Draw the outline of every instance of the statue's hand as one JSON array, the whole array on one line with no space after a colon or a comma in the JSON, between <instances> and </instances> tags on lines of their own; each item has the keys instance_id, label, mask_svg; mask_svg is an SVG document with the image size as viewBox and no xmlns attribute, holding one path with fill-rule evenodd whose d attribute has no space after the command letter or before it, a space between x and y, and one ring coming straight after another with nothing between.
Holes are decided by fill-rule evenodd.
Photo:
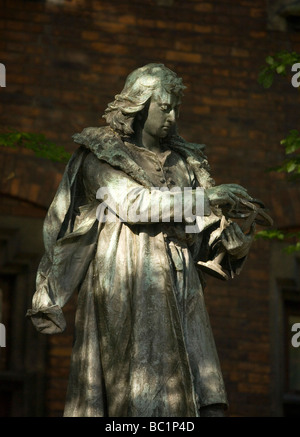
<instances>
[{"instance_id":1,"label":"statue's hand","mask_svg":"<svg viewBox=\"0 0 300 437\"><path fill-rule=\"evenodd\" d=\"M247 255L255 235L255 221L251 226L249 233L245 234L237 223L232 222L229 226L224 229L221 235L221 241L223 245L228 253L236 258L241 258Z\"/></svg>"},{"instance_id":2,"label":"statue's hand","mask_svg":"<svg viewBox=\"0 0 300 437\"><path fill-rule=\"evenodd\" d=\"M245 188L237 184L223 184L217 186L206 189L206 193L208 197L209 201L212 206L230 204L233 208L241 197L250 200L252 199L248 194Z\"/></svg>"}]
</instances>

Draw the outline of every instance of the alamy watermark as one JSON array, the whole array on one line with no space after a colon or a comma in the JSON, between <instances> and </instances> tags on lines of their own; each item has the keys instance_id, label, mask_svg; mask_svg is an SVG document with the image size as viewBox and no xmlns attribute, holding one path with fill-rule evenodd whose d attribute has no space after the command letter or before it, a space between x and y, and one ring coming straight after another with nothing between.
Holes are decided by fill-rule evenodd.
<instances>
[{"instance_id":1,"label":"alamy watermark","mask_svg":"<svg viewBox=\"0 0 300 437\"><path fill-rule=\"evenodd\" d=\"M293 323L291 330L293 331L291 332L296 332L292 337L291 342L292 346L296 348L300 347L300 323L295 323L294 325Z\"/></svg>"},{"instance_id":2,"label":"alamy watermark","mask_svg":"<svg viewBox=\"0 0 300 437\"><path fill-rule=\"evenodd\" d=\"M0 63L0 87L6 87L6 68L4 64Z\"/></svg>"},{"instance_id":3,"label":"alamy watermark","mask_svg":"<svg viewBox=\"0 0 300 437\"><path fill-rule=\"evenodd\" d=\"M292 65L292 72L296 72L297 73L292 76L291 82L293 86L293 87L298 88L300 85L300 63L296 63Z\"/></svg>"},{"instance_id":4,"label":"alamy watermark","mask_svg":"<svg viewBox=\"0 0 300 437\"><path fill-rule=\"evenodd\" d=\"M128 183L125 186L118 190L119 199L116 199L112 189L108 187L102 187L97 191L96 198L101 201L97 209L97 218L101 223L121 221L131 224L140 223L155 223L159 222L166 223L172 222L177 223L185 223L185 229L186 233L199 233L202 227L204 212L204 189L199 187L195 189L188 187L183 188L177 187L170 188L166 187L152 187L148 189L140 187L130 187Z\"/></svg>"},{"instance_id":5,"label":"alamy watermark","mask_svg":"<svg viewBox=\"0 0 300 437\"><path fill-rule=\"evenodd\" d=\"M6 329L4 324L0 323L0 347L6 347Z\"/></svg>"}]
</instances>

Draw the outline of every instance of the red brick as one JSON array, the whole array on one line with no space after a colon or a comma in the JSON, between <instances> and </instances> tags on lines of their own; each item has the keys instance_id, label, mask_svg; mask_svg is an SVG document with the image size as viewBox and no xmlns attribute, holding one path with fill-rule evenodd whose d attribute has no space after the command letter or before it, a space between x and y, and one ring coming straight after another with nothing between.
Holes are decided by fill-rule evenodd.
<instances>
[{"instance_id":1,"label":"red brick","mask_svg":"<svg viewBox=\"0 0 300 437\"><path fill-rule=\"evenodd\" d=\"M115 54L127 54L129 49L126 47L122 45L113 44L109 44L98 42L93 42L95 43L91 43L91 47L95 50L99 52L100 55L102 53L109 54L113 52Z\"/></svg>"},{"instance_id":2,"label":"red brick","mask_svg":"<svg viewBox=\"0 0 300 437\"><path fill-rule=\"evenodd\" d=\"M101 36L101 33L97 31L83 31L81 34L82 38L86 40L99 40L99 36Z\"/></svg>"},{"instance_id":3,"label":"red brick","mask_svg":"<svg viewBox=\"0 0 300 437\"><path fill-rule=\"evenodd\" d=\"M248 393L265 394L267 390L267 388L265 385L259 384L255 384L253 383L249 384L243 383L239 383L237 387L238 391L242 393Z\"/></svg>"},{"instance_id":4,"label":"red brick","mask_svg":"<svg viewBox=\"0 0 300 437\"><path fill-rule=\"evenodd\" d=\"M214 5L211 3L202 3L202 2L200 3L195 5L194 8L196 11L203 12L212 12L214 8Z\"/></svg>"},{"instance_id":5,"label":"red brick","mask_svg":"<svg viewBox=\"0 0 300 437\"><path fill-rule=\"evenodd\" d=\"M192 112L196 114L208 114L212 111L211 110L208 106L193 106L193 108L191 108Z\"/></svg>"},{"instance_id":6,"label":"red brick","mask_svg":"<svg viewBox=\"0 0 300 437\"><path fill-rule=\"evenodd\" d=\"M178 51L167 51L165 55L167 60L172 60L174 61L180 59L181 62L202 63L202 57L200 54L186 53Z\"/></svg>"},{"instance_id":7,"label":"red brick","mask_svg":"<svg viewBox=\"0 0 300 437\"><path fill-rule=\"evenodd\" d=\"M136 18L134 16L130 15L122 15L124 16L120 16L118 19L119 22L130 25L135 25L136 23Z\"/></svg>"}]
</instances>

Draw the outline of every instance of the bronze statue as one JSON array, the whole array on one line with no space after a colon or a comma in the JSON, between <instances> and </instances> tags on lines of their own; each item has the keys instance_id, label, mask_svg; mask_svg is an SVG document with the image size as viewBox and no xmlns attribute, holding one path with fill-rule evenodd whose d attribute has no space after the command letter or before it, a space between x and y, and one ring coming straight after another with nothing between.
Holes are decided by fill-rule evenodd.
<instances>
[{"instance_id":1,"label":"bronze statue","mask_svg":"<svg viewBox=\"0 0 300 437\"><path fill-rule=\"evenodd\" d=\"M255 202L242 186L234 184L214 185L202 145L187 142L177 134L176 123L184 87L180 78L162 64L149 64L132 72L127 78L124 89L107 108L104 116L109 126L87 128L72 138L80 145L69 162L44 224L45 254L38 269L37 286L29 316L38 331L48 334L63 332L65 325L62 308L74 291L78 291L76 327L64 416L147 417L181 417L222 416L228 405L222 375L203 295L204 270L226 279L240 273L254 236L256 218L263 208L258 213ZM189 191L191 212L178 221L174 216L184 208L183 197ZM250 218L248 229L243 231L231 217ZM197 216L197 203L202 202L202 217Z\"/></svg>"}]
</instances>

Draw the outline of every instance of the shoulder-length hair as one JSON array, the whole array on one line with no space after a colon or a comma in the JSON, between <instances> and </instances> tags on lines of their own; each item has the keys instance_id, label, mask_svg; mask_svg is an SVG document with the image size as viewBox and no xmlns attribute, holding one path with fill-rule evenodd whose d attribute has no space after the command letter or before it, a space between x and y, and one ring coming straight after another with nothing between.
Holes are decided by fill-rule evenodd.
<instances>
[{"instance_id":1,"label":"shoulder-length hair","mask_svg":"<svg viewBox=\"0 0 300 437\"><path fill-rule=\"evenodd\" d=\"M115 96L115 100L108 105L103 116L112 129L118 133L122 137L129 137L134 133L133 124L136 114L143 110L151 96L158 97L163 92L176 95L180 99L183 95L183 91L186 87L182 84L182 79L177 76L174 72L166 67L162 64L151 63L137 69L130 73L126 80L125 85L121 93Z\"/></svg>"}]
</instances>

